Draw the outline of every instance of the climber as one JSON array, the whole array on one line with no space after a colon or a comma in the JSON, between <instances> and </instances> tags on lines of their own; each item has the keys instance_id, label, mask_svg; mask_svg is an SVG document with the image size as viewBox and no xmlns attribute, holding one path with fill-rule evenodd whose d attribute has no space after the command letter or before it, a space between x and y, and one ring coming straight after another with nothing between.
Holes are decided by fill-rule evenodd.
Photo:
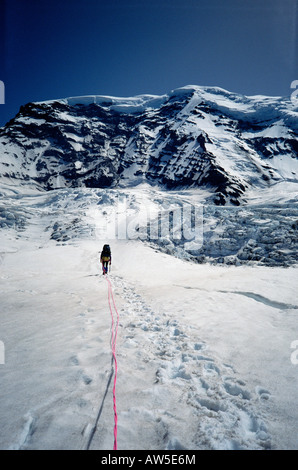
<instances>
[{"instance_id":1,"label":"climber","mask_svg":"<svg viewBox=\"0 0 298 470\"><path fill-rule=\"evenodd\" d=\"M103 247L100 258L100 260L102 264L103 274L107 274L108 272L108 265L111 265L111 250L109 245L105 244Z\"/></svg>"}]
</instances>

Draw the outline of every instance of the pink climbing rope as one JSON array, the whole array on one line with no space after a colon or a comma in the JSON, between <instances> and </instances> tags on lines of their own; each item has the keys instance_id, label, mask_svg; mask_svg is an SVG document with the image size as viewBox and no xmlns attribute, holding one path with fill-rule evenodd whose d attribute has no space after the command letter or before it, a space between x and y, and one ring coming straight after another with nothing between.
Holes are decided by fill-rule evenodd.
<instances>
[{"instance_id":1,"label":"pink climbing rope","mask_svg":"<svg viewBox=\"0 0 298 470\"><path fill-rule=\"evenodd\" d=\"M113 390L113 398L114 420L114 443L113 450L117 450L117 425L118 419L116 401L116 392L117 370L118 372L116 353L116 343L118 330L119 320L119 314L114 299L111 281L107 275L104 275L108 283L108 299L112 322L111 345L112 353L115 365L115 372ZM116 325L115 323L113 311L112 304L116 313Z\"/></svg>"}]
</instances>

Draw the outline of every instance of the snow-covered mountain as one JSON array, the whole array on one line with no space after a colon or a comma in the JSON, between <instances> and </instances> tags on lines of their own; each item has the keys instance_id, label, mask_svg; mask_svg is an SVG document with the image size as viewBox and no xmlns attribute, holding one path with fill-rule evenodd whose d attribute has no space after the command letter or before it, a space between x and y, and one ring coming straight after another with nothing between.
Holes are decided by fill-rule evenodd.
<instances>
[{"instance_id":1,"label":"snow-covered mountain","mask_svg":"<svg viewBox=\"0 0 298 470\"><path fill-rule=\"evenodd\" d=\"M203 245L185 243L185 237L157 236L148 229L148 220L138 221L138 234L143 234L143 239L167 253L196 261L235 264L255 263L287 266L297 262L296 254L298 209L297 187L298 177L298 112L289 100L264 96L246 97L228 92L222 89L187 86L162 96L143 95L131 98L91 96L28 104L20 109L19 114L0 131L0 182L5 203L0 211L0 226L26 227L29 214L15 204L20 198L10 200L11 190L61 190L49 199L49 209L55 210L55 204L80 215L73 226L87 226L85 211L94 204L99 208L98 219L104 220L111 207L117 212L117 196L127 199L129 218L138 216L142 207L152 207L150 218L161 224L167 221L172 210L182 210L186 203L193 208L204 204L204 222ZM67 227L59 218L53 222L51 237L59 241L73 237L73 227ZM84 201L84 206L75 204L73 200Z\"/></svg>"},{"instance_id":2,"label":"snow-covered mountain","mask_svg":"<svg viewBox=\"0 0 298 470\"><path fill-rule=\"evenodd\" d=\"M113 268L108 275L119 314L117 337L117 394L118 450L155 450L180 453L205 449L297 449L297 398L298 326L297 277L298 207L297 180L297 112L289 101L277 98L239 96L217 88L185 87L161 97L146 95L133 98L81 97L25 105L16 117L0 130L0 384L0 449L52 450L82 449L107 450L113 448L114 408L112 380L115 370L111 348L115 319L109 310L110 289L102 273L98 254L104 243L111 243Z\"/></svg>"},{"instance_id":3,"label":"snow-covered mountain","mask_svg":"<svg viewBox=\"0 0 298 470\"><path fill-rule=\"evenodd\" d=\"M129 186L144 182L168 189L206 187L212 190L214 202L219 205L230 203L238 205L245 201L247 191L252 188L265 188L282 181L298 182L298 113L291 101L283 98L258 96L248 97L228 92L220 88L185 86L162 96L142 95L130 98L120 98L104 96L88 96L33 103L22 106L16 117L0 130L0 180L24 184L33 183L45 189L80 186L101 188L106 187Z\"/></svg>"}]
</instances>

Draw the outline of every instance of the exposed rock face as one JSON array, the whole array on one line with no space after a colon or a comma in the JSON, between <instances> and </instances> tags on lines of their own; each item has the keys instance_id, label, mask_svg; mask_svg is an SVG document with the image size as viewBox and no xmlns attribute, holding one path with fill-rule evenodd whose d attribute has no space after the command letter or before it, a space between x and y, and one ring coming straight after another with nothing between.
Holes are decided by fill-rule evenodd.
<instances>
[{"instance_id":1,"label":"exposed rock face","mask_svg":"<svg viewBox=\"0 0 298 470\"><path fill-rule=\"evenodd\" d=\"M18 184L33 184L47 190L63 187L103 187L131 186L144 182L170 189L197 187L207 187L214 192L214 202L219 205L230 203L238 205L245 199L245 191L255 187L263 187L283 180L298 181L298 113L291 102L281 98L257 97L246 97L228 92L219 88L188 86L162 96L143 95L131 98L118 98L98 96L71 98L23 105L18 115L0 130L0 180Z\"/></svg>"}]
</instances>

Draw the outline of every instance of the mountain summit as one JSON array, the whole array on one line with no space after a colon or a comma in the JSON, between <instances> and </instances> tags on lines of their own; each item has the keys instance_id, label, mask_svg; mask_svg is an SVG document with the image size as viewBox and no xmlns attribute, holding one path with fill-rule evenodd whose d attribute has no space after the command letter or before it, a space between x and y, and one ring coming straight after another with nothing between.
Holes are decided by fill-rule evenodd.
<instances>
[{"instance_id":1,"label":"mountain summit","mask_svg":"<svg viewBox=\"0 0 298 470\"><path fill-rule=\"evenodd\" d=\"M222 205L229 204L240 205L249 189L270 186L282 181L296 182L298 178L298 112L288 98L256 96L247 97L215 87L185 86L162 96L144 95L127 98L94 95L31 103L21 107L19 113L0 130L0 181L19 185L30 184L46 190L68 187L121 187L132 186L144 182L167 189L194 188L208 188L212 193L215 204Z\"/></svg>"}]
</instances>

